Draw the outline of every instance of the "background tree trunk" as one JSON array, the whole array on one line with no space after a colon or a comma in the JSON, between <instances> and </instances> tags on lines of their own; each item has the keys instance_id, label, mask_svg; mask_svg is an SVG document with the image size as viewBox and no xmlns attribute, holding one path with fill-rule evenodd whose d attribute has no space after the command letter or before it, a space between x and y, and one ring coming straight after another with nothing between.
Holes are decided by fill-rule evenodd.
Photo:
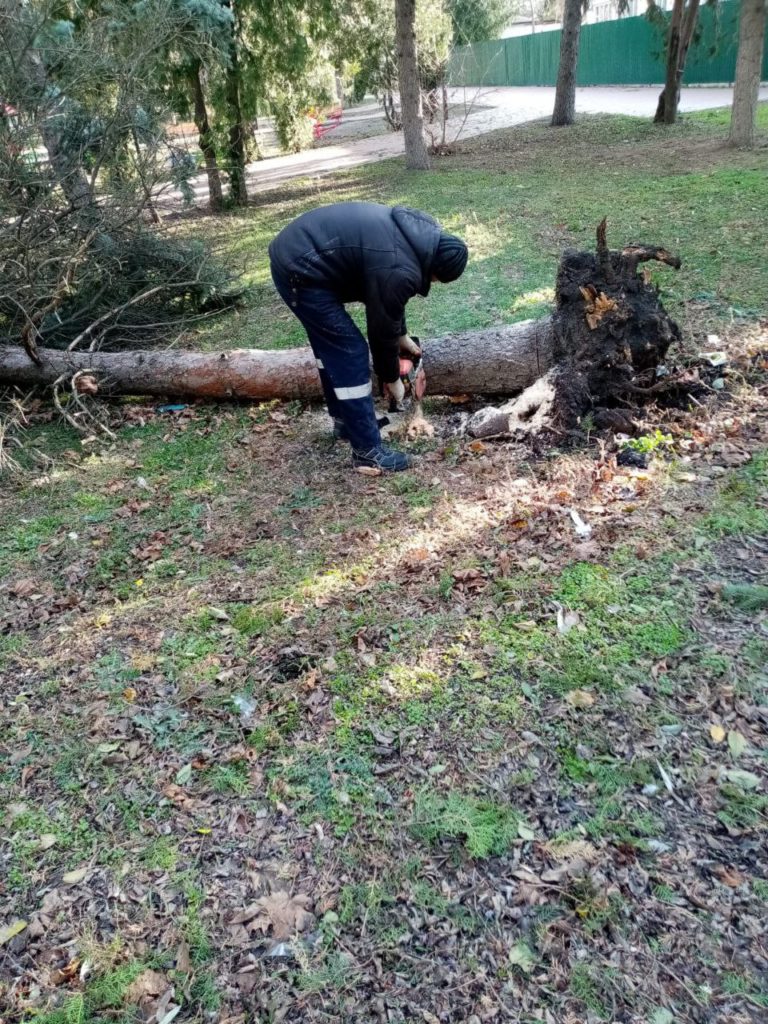
<instances>
[{"instance_id":1,"label":"background tree trunk","mask_svg":"<svg viewBox=\"0 0 768 1024\"><path fill-rule=\"evenodd\" d=\"M742 0L740 18L739 41L729 139L731 145L742 148L753 148L755 141L755 123L763 56L768 0Z\"/></svg>"},{"instance_id":2,"label":"background tree trunk","mask_svg":"<svg viewBox=\"0 0 768 1024\"><path fill-rule=\"evenodd\" d=\"M82 164L81 154L68 149L64 142L63 134L68 102L62 93L52 87L43 57L34 44L33 33L25 6L20 0L7 0L4 13L0 18L0 30L7 32L18 61L16 72L20 74L19 87L22 92L32 86L39 106L38 123L43 144L48 153L51 168L67 200L75 211L83 211L95 204L92 189ZM15 96L5 96L4 100L19 103Z\"/></svg>"},{"instance_id":3,"label":"background tree trunk","mask_svg":"<svg viewBox=\"0 0 768 1024\"><path fill-rule=\"evenodd\" d=\"M246 205L248 201L245 167L246 163L245 143L247 131L242 111L240 92L240 79L241 75L238 52L238 20L237 11L233 0L226 0L226 5L230 7L234 16L234 23L229 48L229 57L225 79L225 98L229 117L228 148L228 159L230 178L230 196L235 205Z\"/></svg>"},{"instance_id":4,"label":"background tree trunk","mask_svg":"<svg viewBox=\"0 0 768 1024\"><path fill-rule=\"evenodd\" d=\"M415 31L415 0L396 0L395 8L400 98L406 160L406 166L411 169L428 170L430 165L429 156L425 139L421 103L421 94L416 50Z\"/></svg>"},{"instance_id":5,"label":"background tree trunk","mask_svg":"<svg viewBox=\"0 0 768 1024\"><path fill-rule=\"evenodd\" d=\"M216 153L209 121L201 77L201 65L198 61L190 72L190 85L194 102L194 119L198 133L199 145L204 157L209 191L209 210L214 213L221 212L224 207L222 188Z\"/></svg>"},{"instance_id":6,"label":"background tree trunk","mask_svg":"<svg viewBox=\"0 0 768 1024\"><path fill-rule=\"evenodd\" d=\"M575 117L575 104L576 72L578 57L582 16L582 0L565 0L562 34L554 110L551 125L560 126L573 124Z\"/></svg>"},{"instance_id":7,"label":"background tree trunk","mask_svg":"<svg viewBox=\"0 0 768 1024\"><path fill-rule=\"evenodd\" d=\"M677 120L681 86L688 52L698 20L699 0L690 0L686 8L684 0L675 0L671 18L667 48L666 76L664 89L660 95L654 120L655 123L674 124Z\"/></svg>"}]
</instances>

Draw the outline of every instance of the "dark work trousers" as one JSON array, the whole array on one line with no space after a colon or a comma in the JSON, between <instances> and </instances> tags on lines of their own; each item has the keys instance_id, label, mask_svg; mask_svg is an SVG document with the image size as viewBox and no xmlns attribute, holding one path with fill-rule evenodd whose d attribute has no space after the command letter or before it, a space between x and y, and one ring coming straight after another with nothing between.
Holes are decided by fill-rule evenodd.
<instances>
[{"instance_id":1,"label":"dark work trousers","mask_svg":"<svg viewBox=\"0 0 768 1024\"><path fill-rule=\"evenodd\" d=\"M368 343L337 296L330 289L303 285L299 279L272 264L272 277L277 291L304 327L315 358L329 414L343 423L353 449L364 453L381 445L381 439L373 402Z\"/></svg>"}]
</instances>

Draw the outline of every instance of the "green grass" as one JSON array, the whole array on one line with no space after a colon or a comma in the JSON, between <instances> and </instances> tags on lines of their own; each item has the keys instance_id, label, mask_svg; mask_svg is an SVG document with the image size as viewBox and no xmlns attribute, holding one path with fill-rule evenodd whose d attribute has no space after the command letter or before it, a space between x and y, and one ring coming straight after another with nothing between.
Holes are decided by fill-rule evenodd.
<instances>
[{"instance_id":1,"label":"green grass","mask_svg":"<svg viewBox=\"0 0 768 1024\"><path fill-rule=\"evenodd\" d=\"M122 1005L127 991L139 975L149 966L146 962L133 961L100 973L87 984L84 992L66 998L61 1008L34 1016L31 1020L38 1024L103 1024L108 1020L115 1021L119 1024L129 1024L136 1019L134 1009L128 1008Z\"/></svg>"},{"instance_id":2,"label":"green grass","mask_svg":"<svg viewBox=\"0 0 768 1024\"><path fill-rule=\"evenodd\" d=\"M359 816L372 812L374 805L374 779L371 762L363 750L354 743L350 749L333 749L305 746L292 750L283 750L275 765L269 770L271 795L294 806L307 823L319 816L332 823L338 835L344 835L355 825Z\"/></svg>"},{"instance_id":3,"label":"green grass","mask_svg":"<svg viewBox=\"0 0 768 1024\"><path fill-rule=\"evenodd\" d=\"M756 584L728 584L723 589L723 599L735 605L745 611L757 611L768 608L768 586Z\"/></svg>"},{"instance_id":4,"label":"green grass","mask_svg":"<svg viewBox=\"0 0 768 1024\"><path fill-rule=\"evenodd\" d=\"M732 474L720 490L709 514L703 521L702 526L709 535L719 538L747 534L759 535L768 532L768 499L765 494L768 487L768 453L762 451L737 473Z\"/></svg>"},{"instance_id":5,"label":"green grass","mask_svg":"<svg viewBox=\"0 0 768 1024\"><path fill-rule=\"evenodd\" d=\"M227 218L218 237L235 261L247 261L246 279L252 288L248 307L233 319L222 319L197 340L205 345L283 347L303 343L303 331L275 294L268 272L267 245L287 220L320 203L354 199L406 204L430 211L449 229L466 237L472 254L463 279L447 288L435 287L428 300L409 305L409 329L422 337L541 315L551 304L557 261L564 246L592 247L596 224L607 214L610 240L616 245L640 239L664 244L683 253L682 271L654 270L654 277L663 284L667 304L677 316L687 316L686 301L692 299L710 316L753 315L765 310L768 299L768 267L753 258L768 230L768 181L764 152L735 155L722 146L727 129L727 111L686 114L675 135L682 150L670 160L668 130L639 117L584 116L570 129L552 129L543 124L521 126L467 142L458 155L440 159L430 175L408 173L398 160L361 167L304 190L298 183L296 196ZM762 104L758 118L763 131L768 130L768 105ZM619 146L624 156L612 161L611 148ZM605 186L595 189L596 173Z\"/></svg>"},{"instance_id":6,"label":"green grass","mask_svg":"<svg viewBox=\"0 0 768 1024\"><path fill-rule=\"evenodd\" d=\"M680 603L680 587L669 588L665 564L646 563L628 572L618 563L607 566L574 562L554 581L528 576L502 581L499 591L503 601L512 593L529 595L524 611L482 623L479 635L500 648L523 676L530 696L533 690L564 694L576 688L615 690L642 676L642 664L680 650L688 635L683 608ZM555 600L581 617L577 628L553 639L554 618L551 601Z\"/></svg>"},{"instance_id":7,"label":"green grass","mask_svg":"<svg viewBox=\"0 0 768 1024\"><path fill-rule=\"evenodd\" d=\"M765 452L718 484L704 481L692 507L670 473L649 483L650 501L631 512L606 495L592 562L570 554L571 527L554 492L573 469L553 457L523 463L495 447L492 479L460 439L433 453L424 472L371 482L348 476L337 451L322 448L315 421L294 404L273 432L270 402L259 408L195 406L190 420L154 419L119 431L117 441L87 454L70 430L49 424L30 429L30 443L49 446L55 461L47 482L24 477L0 497L0 573L14 582L29 576L83 602L78 608L14 601L11 631L0 639L0 670L7 681L0 773L16 818L4 817L0 864L15 914L28 921L64 871L89 863L93 894L119 887L139 896L110 906L125 949L76 993L45 990L43 1024L122 1024L136 1014L123 1005L126 978L152 957L166 970L180 941L189 945L190 970L172 979L186 1020L226 1014L239 959L230 918L267 891L312 892L316 922L295 940L295 961L259 960L265 1008L290 1005L289 1014L342 1016L355 1001L369 1017L368 992L345 955L397 977L406 1006L411 982L449 951L455 998L468 978L536 986L536 1005L555 1019L643 1015L603 960L617 931L626 936L626 973L644 977L642 929L651 921L651 948L697 988L732 969L715 940L685 965L659 938L678 928L680 882L655 850L677 836L681 806L667 797L658 765L668 771L683 802L697 817L684 819L686 843L703 858L700 833L760 851L768 823L765 791L719 773L726 766L761 776L765 765L754 730L737 764L708 730L730 707L763 705L768 643L760 631L762 591L739 589L730 552L768 530L768 456ZM657 240L683 252L684 270L653 272L686 329L729 323L765 303L763 152L733 155L719 145L723 116L706 114L681 124L677 157L665 131L632 119L591 118L560 135L536 125L470 144L427 177L406 173L397 161L295 189L205 227L250 261L252 304L194 342L296 345L302 334L266 282L265 244L286 219L315 202L355 196L423 205L470 238L474 257L465 279L414 305L411 329L425 334L512 319L546 309L561 247L591 243L595 223L607 212L612 241ZM564 876L523 909L526 935L504 938L495 900L519 864L542 874L585 846L590 871L610 888ZM517 477L536 488L506 520L492 498ZM651 879L645 895L610 884L635 861ZM760 1001L763 991L742 974L723 982L733 1000ZM394 562L405 546L421 545L424 535L437 557L412 568ZM273 938L267 925L252 925L243 955L260 957ZM454 573L470 567L489 574L482 591L463 591ZM45 946L84 937L54 914ZM754 860L751 883L756 907L768 901L763 861ZM160 533L163 556L154 562L136 555ZM557 606L579 615L565 636L557 631ZM461 532L464 514L488 513L488 524ZM233 699L242 693L256 705L248 720ZM158 921L163 903L167 919L145 936L142 915ZM575 707L568 695L586 689L594 703ZM649 428L641 447L666 447ZM722 602L705 581L726 579ZM479 1011L476 1003L455 1009L464 1020ZM519 515L531 524L526 534L510 526ZM72 585L67 574L73 566L87 575Z\"/></svg>"},{"instance_id":8,"label":"green grass","mask_svg":"<svg viewBox=\"0 0 768 1024\"><path fill-rule=\"evenodd\" d=\"M505 853L518 835L521 817L515 809L494 801L479 799L473 796L455 791L443 794L424 789L416 797L411 828L416 836L426 842L433 844L445 839L460 839L471 857L484 858Z\"/></svg>"}]
</instances>

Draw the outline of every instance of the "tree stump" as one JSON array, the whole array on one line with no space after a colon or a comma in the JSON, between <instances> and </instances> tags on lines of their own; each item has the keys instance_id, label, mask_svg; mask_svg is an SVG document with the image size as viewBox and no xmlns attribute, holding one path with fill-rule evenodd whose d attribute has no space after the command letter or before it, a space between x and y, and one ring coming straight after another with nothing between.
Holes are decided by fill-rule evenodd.
<instances>
[{"instance_id":1,"label":"tree stump","mask_svg":"<svg viewBox=\"0 0 768 1024\"><path fill-rule=\"evenodd\" d=\"M469 432L478 437L507 433L567 432L576 428L587 411L608 426L627 421L626 413L612 407L653 395L656 388L656 368L663 363L670 345L680 337L679 327L666 312L647 271L639 265L654 260L679 269L681 260L662 247L634 244L617 251L609 250L606 241L606 220L598 226L596 252L566 250L561 260L556 281L556 308L552 318L554 367L512 401L496 409L483 409L470 420Z\"/></svg>"}]
</instances>

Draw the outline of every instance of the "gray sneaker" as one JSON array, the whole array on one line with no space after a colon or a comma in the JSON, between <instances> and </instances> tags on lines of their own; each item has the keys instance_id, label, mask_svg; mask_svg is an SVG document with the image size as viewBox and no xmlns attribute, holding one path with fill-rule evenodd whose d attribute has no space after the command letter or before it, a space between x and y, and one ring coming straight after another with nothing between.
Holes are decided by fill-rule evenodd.
<instances>
[{"instance_id":1,"label":"gray sneaker","mask_svg":"<svg viewBox=\"0 0 768 1024\"><path fill-rule=\"evenodd\" d=\"M370 469L381 472L397 472L407 470L413 466L414 462L413 457L393 450L380 446L364 452L353 449L353 466L358 469Z\"/></svg>"}]
</instances>

